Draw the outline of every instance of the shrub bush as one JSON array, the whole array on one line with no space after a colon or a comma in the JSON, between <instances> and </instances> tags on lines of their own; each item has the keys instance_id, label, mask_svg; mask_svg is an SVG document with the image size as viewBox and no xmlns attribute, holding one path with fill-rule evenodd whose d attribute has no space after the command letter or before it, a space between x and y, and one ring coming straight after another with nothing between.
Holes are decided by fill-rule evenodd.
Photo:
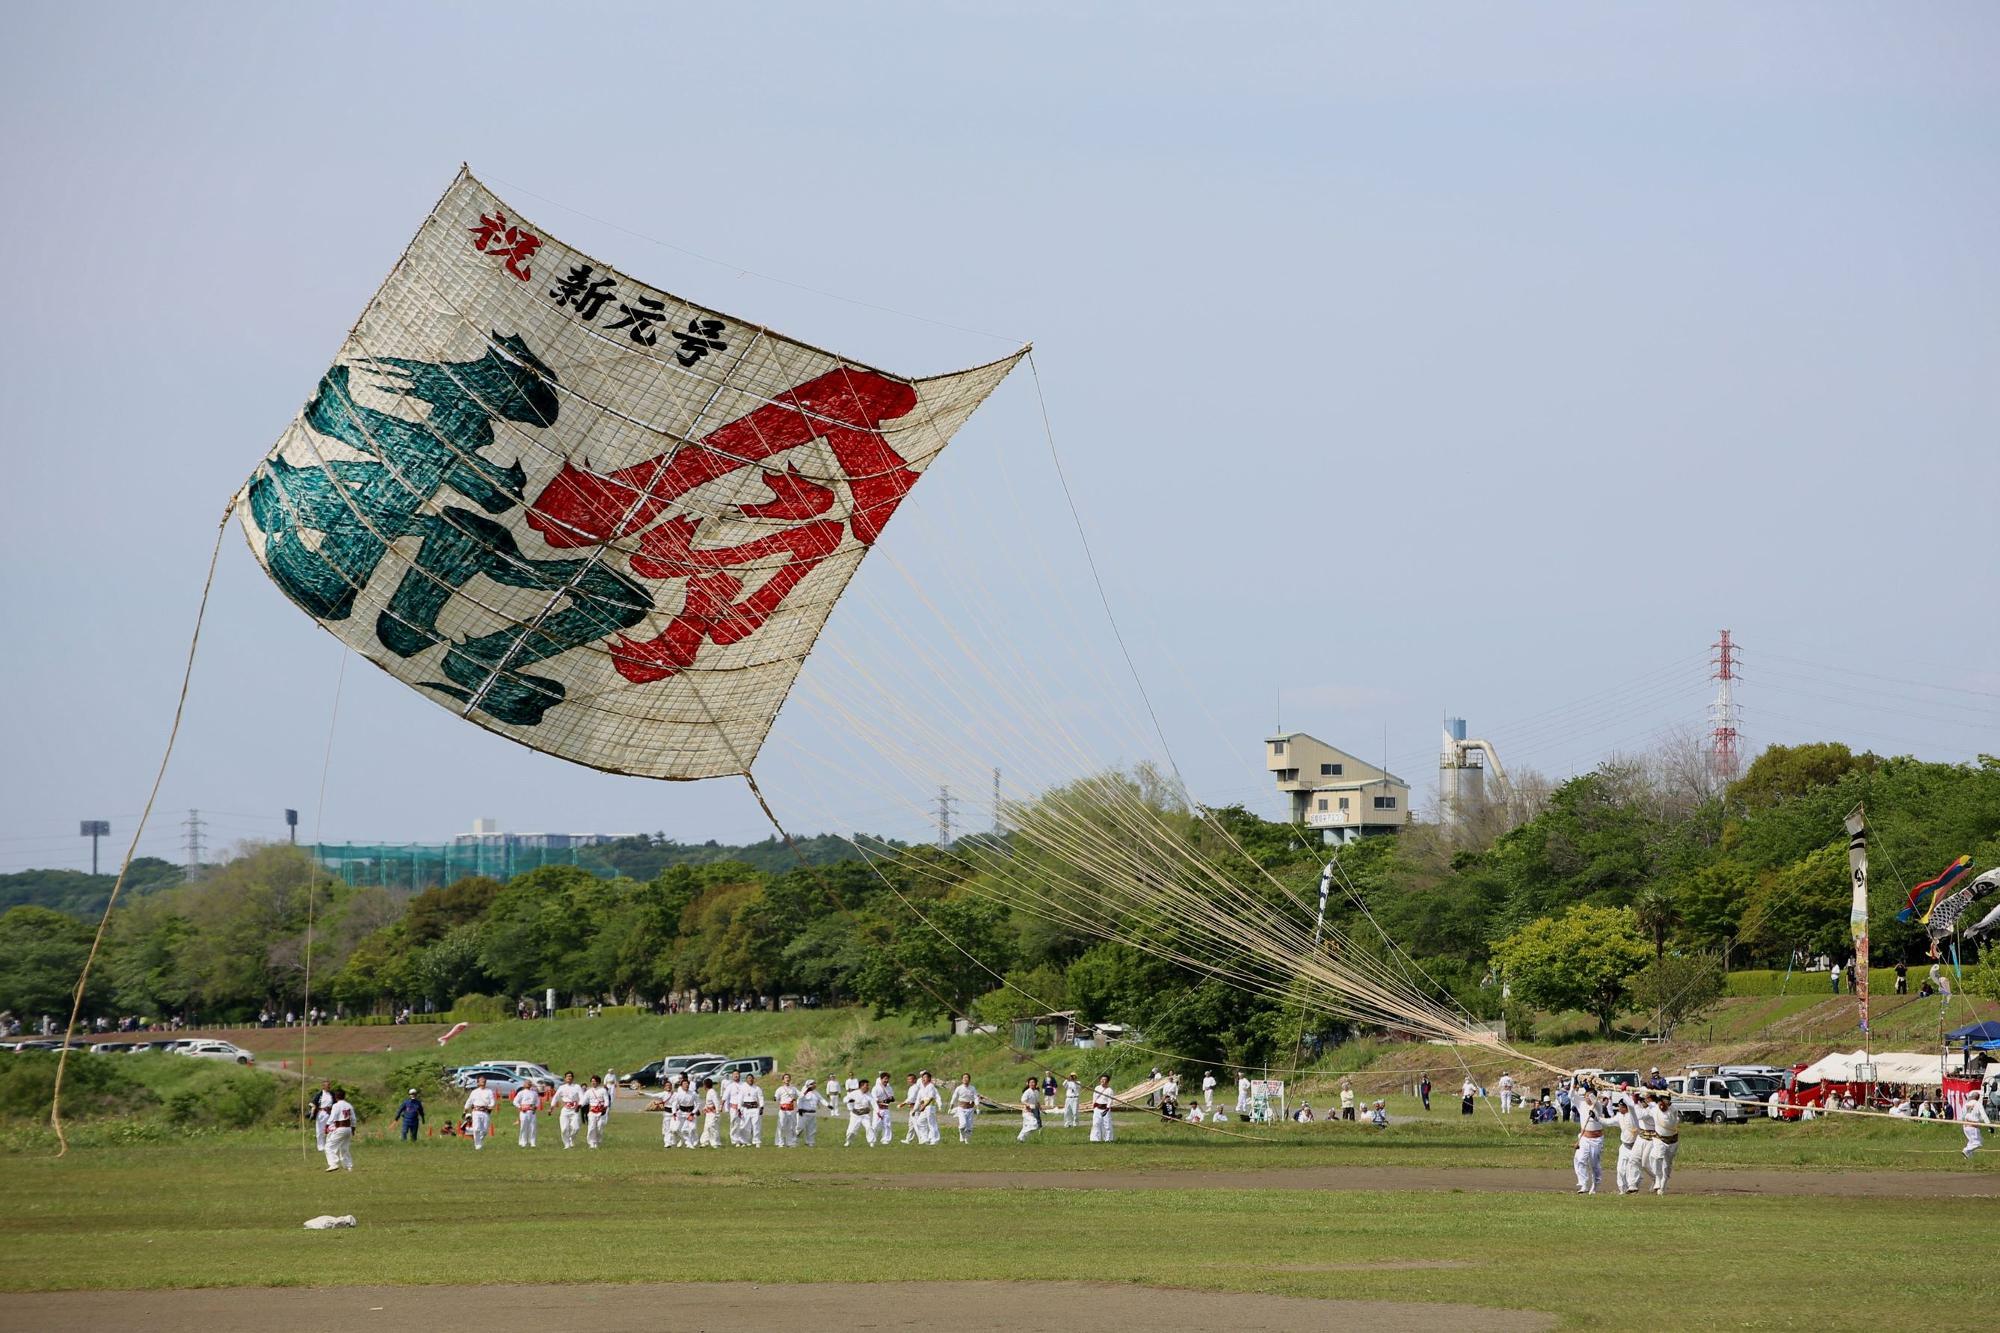
<instances>
[{"instance_id":1,"label":"shrub bush","mask_svg":"<svg viewBox=\"0 0 2000 1333\"><path fill-rule=\"evenodd\" d=\"M73 1052L64 1077L64 1116L81 1118L145 1110L157 1104L158 1098L119 1063L119 1057ZM51 1109L58 1055L50 1052L25 1052L6 1055L0 1066L0 1116L46 1119Z\"/></svg>"},{"instance_id":2,"label":"shrub bush","mask_svg":"<svg viewBox=\"0 0 2000 1333\"><path fill-rule=\"evenodd\" d=\"M509 1017L509 1007L498 997L474 993L458 997L448 1015L452 1022L496 1022Z\"/></svg>"}]
</instances>

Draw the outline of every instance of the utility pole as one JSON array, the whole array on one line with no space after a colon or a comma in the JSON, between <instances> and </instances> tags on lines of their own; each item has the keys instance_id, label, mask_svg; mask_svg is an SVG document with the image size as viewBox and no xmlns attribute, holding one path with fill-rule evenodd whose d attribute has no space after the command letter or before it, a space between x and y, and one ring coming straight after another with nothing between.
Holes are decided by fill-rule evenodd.
<instances>
[{"instance_id":1,"label":"utility pole","mask_svg":"<svg viewBox=\"0 0 2000 1333\"><path fill-rule=\"evenodd\" d=\"M93 877L99 875L99 838L110 835L110 825L108 821L100 820L83 820L80 824L80 834L91 839L92 853L91 873Z\"/></svg>"},{"instance_id":2,"label":"utility pole","mask_svg":"<svg viewBox=\"0 0 2000 1333\"><path fill-rule=\"evenodd\" d=\"M1711 646L1713 651L1711 678L1718 682L1717 696L1709 707L1711 726L1711 761L1716 776L1725 783L1734 781L1739 775L1739 716L1733 696L1733 683L1741 679L1739 668L1740 646L1732 640L1731 630L1721 629L1719 640Z\"/></svg>"},{"instance_id":3,"label":"utility pole","mask_svg":"<svg viewBox=\"0 0 2000 1333\"><path fill-rule=\"evenodd\" d=\"M954 800L947 785L941 785L939 790L937 816L938 842L939 847L948 847L951 842L952 817Z\"/></svg>"},{"instance_id":4,"label":"utility pole","mask_svg":"<svg viewBox=\"0 0 2000 1333\"><path fill-rule=\"evenodd\" d=\"M287 807L284 811L284 818L288 829L289 843L296 846L297 840L298 810Z\"/></svg>"},{"instance_id":5,"label":"utility pole","mask_svg":"<svg viewBox=\"0 0 2000 1333\"><path fill-rule=\"evenodd\" d=\"M197 809L189 809L188 819L182 823L185 830L186 859L184 878L191 883L198 878L202 867L203 847L202 831L204 826Z\"/></svg>"}]
</instances>

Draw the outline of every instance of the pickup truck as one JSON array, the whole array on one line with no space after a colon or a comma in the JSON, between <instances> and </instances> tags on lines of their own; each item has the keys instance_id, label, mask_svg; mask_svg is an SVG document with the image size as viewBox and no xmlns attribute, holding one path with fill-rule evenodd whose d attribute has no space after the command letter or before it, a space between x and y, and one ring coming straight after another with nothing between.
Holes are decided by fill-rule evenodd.
<instances>
[{"instance_id":1,"label":"pickup truck","mask_svg":"<svg viewBox=\"0 0 2000 1333\"><path fill-rule=\"evenodd\" d=\"M1753 1103L1761 1105L1763 1099L1748 1085L1738 1078L1697 1070L1686 1075L1667 1078L1668 1090L1673 1096L1674 1108L1686 1122L1744 1123L1749 1119Z\"/></svg>"}]
</instances>

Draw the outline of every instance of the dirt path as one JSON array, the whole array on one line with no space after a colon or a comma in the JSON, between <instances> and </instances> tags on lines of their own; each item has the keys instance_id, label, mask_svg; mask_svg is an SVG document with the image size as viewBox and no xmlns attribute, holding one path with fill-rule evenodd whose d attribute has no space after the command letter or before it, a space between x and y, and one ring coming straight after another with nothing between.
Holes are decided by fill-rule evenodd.
<instances>
[{"instance_id":1,"label":"dirt path","mask_svg":"<svg viewBox=\"0 0 2000 1333\"><path fill-rule=\"evenodd\" d=\"M532 1325L554 1317L563 1325L740 1333L746 1328L937 1329L967 1333L1049 1327L1199 1327L1251 1331L1369 1329L1373 1333L1416 1333L1446 1327L1479 1327L1483 1333L1529 1333L1554 1327L1554 1318L1537 1312L1448 1304L1312 1300L1268 1295L1201 1292L1097 1283L980 1281L959 1283L701 1284L481 1287L355 1287L9 1294L4 1324L46 1333L101 1333L103 1329L144 1328L160 1333L266 1333L273 1329L312 1329L316 1333L381 1333L385 1329L467 1326L521 1311Z\"/></svg>"},{"instance_id":2,"label":"dirt path","mask_svg":"<svg viewBox=\"0 0 2000 1333\"><path fill-rule=\"evenodd\" d=\"M1574 1175L1562 1169L1369 1167L1335 1166L1262 1171L1172 1170L894 1173L890 1174L847 1173L798 1177L801 1181L840 1182L875 1188L980 1189L1197 1190L1447 1191L1560 1193L1574 1191ZM1990 1172L1819 1172L1752 1169L1676 1170L1669 1189L1675 1194L1855 1197L1881 1198L2000 1197L2000 1176Z\"/></svg>"}]
</instances>

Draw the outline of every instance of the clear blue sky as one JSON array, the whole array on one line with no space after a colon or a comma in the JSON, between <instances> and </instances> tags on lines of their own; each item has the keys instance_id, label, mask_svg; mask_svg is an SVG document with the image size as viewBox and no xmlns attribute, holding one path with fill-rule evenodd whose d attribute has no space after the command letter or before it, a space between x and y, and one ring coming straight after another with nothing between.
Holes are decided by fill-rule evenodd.
<instances>
[{"instance_id":1,"label":"clear blue sky","mask_svg":"<svg viewBox=\"0 0 2000 1333\"><path fill-rule=\"evenodd\" d=\"M1203 799L1263 802L1258 741L1281 719L1425 779L1441 713L1464 712L1514 760L1560 775L1702 714L1704 648L1725 624L1745 643L1749 743L1824 737L1951 760L2000 750L2000 623L1991 526L2000 433L2000 16L1991 5L893 5L527 6L482 4L12 6L0 80L10 279L0 322L0 421L7 473L0 869L87 861L76 820L109 815L123 843L158 759L215 518L322 373L341 337L462 159L539 225L667 288L909 374L955 369L1033 338L1065 463L1116 608L1190 784ZM1118 672L1060 665L1108 653L1024 375L1005 385L924 484L856 591L895 613L901 568L982 573L983 592L938 575L943 613L1005 630L1072 731L1134 706ZM654 785L566 767L476 730L356 660L344 679L322 828L327 839L436 840L492 814L509 827L756 838L763 827L738 784ZM224 553L183 737L146 850L173 856L186 807L211 812L211 842L277 833L280 807L315 813L340 651L267 584L234 534ZM805 756L844 743L835 706L788 710L765 761L795 823L923 833L882 791L831 781ZM852 670L916 670L905 652L844 607L833 629ZM1144 739L1105 730L1104 760L1141 758ZM923 801L937 779L906 763L898 800Z\"/></svg>"}]
</instances>

